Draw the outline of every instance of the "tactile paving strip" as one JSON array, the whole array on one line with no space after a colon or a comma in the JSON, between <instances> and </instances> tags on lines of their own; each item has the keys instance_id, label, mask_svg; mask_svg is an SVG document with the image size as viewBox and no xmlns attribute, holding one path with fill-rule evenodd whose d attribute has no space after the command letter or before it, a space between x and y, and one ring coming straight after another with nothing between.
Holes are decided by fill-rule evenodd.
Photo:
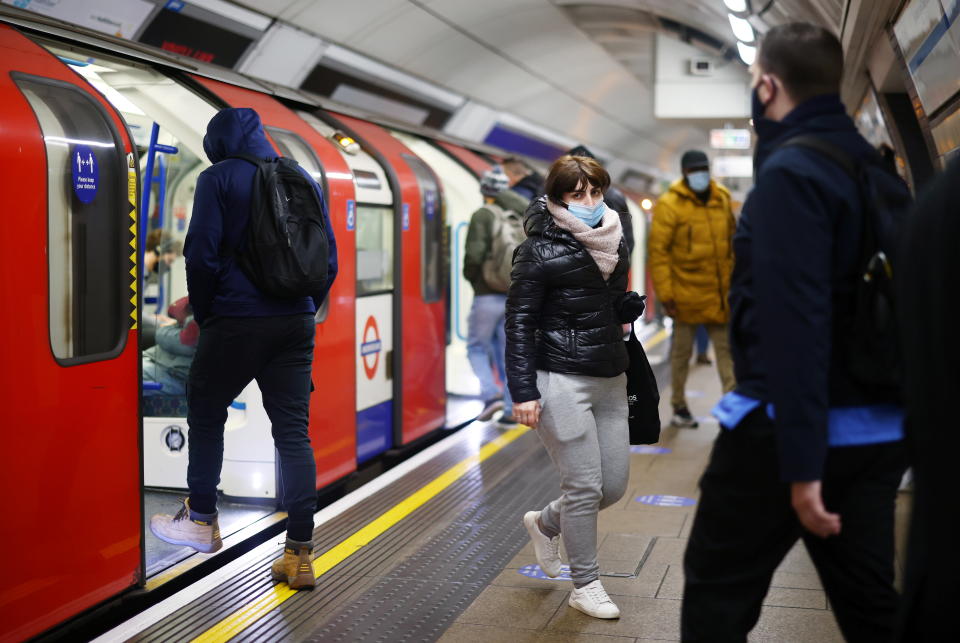
<instances>
[{"instance_id":1,"label":"tactile paving strip","mask_svg":"<svg viewBox=\"0 0 960 643\"><path fill-rule=\"evenodd\" d=\"M558 480L547 454L542 448L520 468L505 479L480 502L465 512L412 556L399 565L380 581L330 618L327 623L309 636L308 641L432 641L438 639L527 542L527 535L519 517L526 511L544 505L558 494Z\"/></svg>"},{"instance_id":2,"label":"tactile paving strip","mask_svg":"<svg viewBox=\"0 0 960 643\"><path fill-rule=\"evenodd\" d=\"M525 466L537 455L546 456L535 435L527 434L466 474L458 481L357 553L320 578L317 588L311 592L301 592L236 636L233 641L255 640L259 641L302 640L325 620L322 615L332 613L365 581L365 577L378 575L398 561L405 550L427 540L469 508L486 498L489 492L514 471ZM279 542L277 551L258 561L200 599L178 610L132 639L137 641L156 640L191 640L264 593L270 591L273 584L269 577L269 563L282 552ZM476 450L468 444L462 444L439 455L388 487L361 502L316 530L314 536L314 554L318 555L335 545L457 462ZM487 442L500 434L494 427L484 432L482 441Z\"/></svg>"}]
</instances>

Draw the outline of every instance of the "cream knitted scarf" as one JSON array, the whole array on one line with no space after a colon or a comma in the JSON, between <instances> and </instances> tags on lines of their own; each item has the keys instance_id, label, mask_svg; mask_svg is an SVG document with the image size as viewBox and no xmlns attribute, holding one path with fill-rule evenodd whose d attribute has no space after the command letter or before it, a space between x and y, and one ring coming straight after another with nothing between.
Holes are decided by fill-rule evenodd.
<instances>
[{"instance_id":1,"label":"cream knitted scarf","mask_svg":"<svg viewBox=\"0 0 960 643\"><path fill-rule=\"evenodd\" d=\"M622 236L621 222L618 213L607 207L601 221L601 225L596 228L591 228L566 209L547 198L547 207L554 220L559 227L569 232L587 249L599 268L605 280L609 279L619 260L619 247Z\"/></svg>"}]
</instances>

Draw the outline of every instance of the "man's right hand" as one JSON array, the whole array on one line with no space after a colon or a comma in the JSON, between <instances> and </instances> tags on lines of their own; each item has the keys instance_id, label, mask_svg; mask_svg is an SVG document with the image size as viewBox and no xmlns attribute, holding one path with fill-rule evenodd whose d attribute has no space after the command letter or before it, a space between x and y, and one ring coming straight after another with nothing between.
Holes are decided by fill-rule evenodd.
<instances>
[{"instance_id":1,"label":"man's right hand","mask_svg":"<svg viewBox=\"0 0 960 643\"><path fill-rule=\"evenodd\" d=\"M668 301L662 301L663 308L668 316L673 317L677 317L677 307L675 301L672 300Z\"/></svg>"},{"instance_id":2,"label":"man's right hand","mask_svg":"<svg viewBox=\"0 0 960 643\"><path fill-rule=\"evenodd\" d=\"M539 400L530 400L530 401L513 404L513 416L519 422L532 428L536 429L539 422L541 410L541 405Z\"/></svg>"}]
</instances>

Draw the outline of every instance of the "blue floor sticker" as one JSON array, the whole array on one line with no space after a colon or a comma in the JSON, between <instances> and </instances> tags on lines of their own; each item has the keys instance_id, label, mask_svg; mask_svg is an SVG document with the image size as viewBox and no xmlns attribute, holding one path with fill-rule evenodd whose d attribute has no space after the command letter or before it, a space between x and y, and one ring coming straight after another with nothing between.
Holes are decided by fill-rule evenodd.
<instances>
[{"instance_id":1,"label":"blue floor sticker","mask_svg":"<svg viewBox=\"0 0 960 643\"><path fill-rule=\"evenodd\" d=\"M647 445L630 446L630 452L638 454L666 454L672 451L670 448Z\"/></svg>"},{"instance_id":2,"label":"blue floor sticker","mask_svg":"<svg viewBox=\"0 0 960 643\"><path fill-rule=\"evenodd\" d=\"M695 505L696 499L681 496L667 495L657 495L646 495L637 497L635 501L648 505L664 507L681 507Z\"/></svg>"},{"instance_id":3,"label":"blue floor sticker","mask_svg":"<svg viewBox=\"0 0 960 643\"><path fill-rule=\"evenodd\" d=\"M571 580L570 571L570 567L567 565L562 565L560 575L554 578L548 577L537 564L531 564L521 567L518 571L519 573L530 578L545 580L562 581L567 581Z\"/></svg>"}]
</instances>

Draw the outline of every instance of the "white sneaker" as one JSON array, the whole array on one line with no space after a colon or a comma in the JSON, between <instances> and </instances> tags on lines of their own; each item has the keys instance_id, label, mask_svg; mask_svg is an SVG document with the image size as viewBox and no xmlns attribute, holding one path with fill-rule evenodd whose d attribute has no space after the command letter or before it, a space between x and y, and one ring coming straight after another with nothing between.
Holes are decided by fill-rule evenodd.
<instances>
[{"instance_id":1,"label":"white sneaker","mask_svg":"<svg viewBox=\"0 0 960 643\"><path fill-rule=\"evenodd\" d=\"M156 537L170 544L189 546L203 553L213 553L222 548L222 542L217 517L205 522L190 520L189 499L183 501L179 511L173 516L166 514L157 514L151 517L150 528Z\"/></svg>"},{"instance_id":2,"label":"white sneaker","mask_svg":"<svg viewBox=\"0 0 960 643\"><path fill-rule=\"evenodd\" d=\"M539 529L538 522L541 511L529 511L523 517L523 523L527 530L533 544L537 560L540 567L548 577L555 578L561 574L561 559L559 553L560 535L553 538L548 537Z\"/></svg>"},{"instance_id":3,"label":"white sneaker","mask_svg":"<svg viewBox=\"0 0 960 643\"><path fill-rule=\"evenodd\" d=\"M612 601L598 579L583 587L572 591L568 602L569 606L595 618L608 619L620 618L620 611L616 604Z\"/></svg>"}]
</instances>

